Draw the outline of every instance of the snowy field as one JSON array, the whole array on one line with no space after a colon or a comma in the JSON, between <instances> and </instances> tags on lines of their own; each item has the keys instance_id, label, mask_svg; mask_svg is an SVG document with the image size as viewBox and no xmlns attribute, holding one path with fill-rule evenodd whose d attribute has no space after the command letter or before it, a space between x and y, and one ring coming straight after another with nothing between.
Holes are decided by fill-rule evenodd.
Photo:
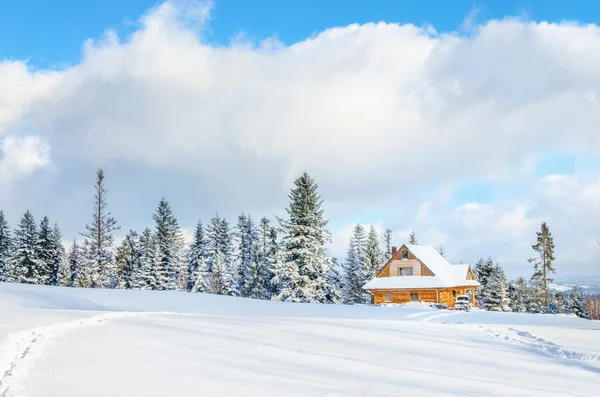
<instances>
[{"instance_id":1,"label":"snowy field","mask_svg":"<svg viewBox=\"0 0 600 397\"><path fill-rule=\"evenodd\" d=\"M600 323L566 316L482 312L458 313L434 309L419 304L391 307L290 304L209 295L171 292L72 289L0 283L0 396L168 396L189 395L250 396L400 396L597 396L600 391Z\"/></svg>"}]
</instances>

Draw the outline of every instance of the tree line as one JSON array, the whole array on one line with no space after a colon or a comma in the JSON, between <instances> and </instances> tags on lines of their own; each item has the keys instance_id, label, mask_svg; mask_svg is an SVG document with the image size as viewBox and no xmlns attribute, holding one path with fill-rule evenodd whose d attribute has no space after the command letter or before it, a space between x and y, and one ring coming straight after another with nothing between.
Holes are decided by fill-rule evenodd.
<instances>
[{"instance_id":1,"label":"tree line","mask_svg":"<svg viewBox=\"0 0 600 397\"><path fill-rule=\"evenodd\" d=\"M114 243L114 232L121 228L108 210L104 172L100 168L96 175L92 217L81 234L82 242L75 238L67 251L63 246L59 226L44 216L38 224L29 209L24 213L16 229L12 232L2 211L0 211L0 281L85 288L109 288L200 292L293 302L372 304L372 296L362 289L363 285L377 274L390 257L392 233L388 228L380 237L373 225L367 228L359 224L354 227L344 262L340 264L326 253L326 244L332 240L324 216L317 183L306 172L296 179L290 191L286 217L276 219L276 224L265 216L257 222L249 215L241 214L233 227L225 218L216 214L205 224L198 220L190 245L186 246L181 228L169 202L164 197L160 200L153 216L154 225L139 231L130 230L117 248ZM550 274L554 272L554 243L548 226L544 223L533 248L537 255L529 261L535 266L529 283L523 278L508 282L501 267L490 258L479 260L473 270L481 284L476 293L478 304L488 310L545 313L570 312L589 319L592 309L578 289L567 295L549 293ZM407 239L408 244L420 244L413 229ZM445 257L444 247L437 249Z\"/></svg>"},{"instance_id":2,"label":"tree line","mask_svg":"<svg viewBox=\"0 0 600 397\"><path fill-rule=\"evenodd\" d=\"M557 271L553 266L555 245L554 240L547 223L543 222L537 236L536 243L532 246L535 256L527 260L534 265L532 275L528 281L524 277L520 277L516 280L508 281L501 266L491 258L478 260L473 270L475 277L481 284L476 291L476 298L479 306L484 309L492 311L504 311L536 313L549 313L554 314L561 313L574 314L582 318L591 319L592 300L585 296L580 289L576 287L568 293L551 293L549 285L554 280L549 276Z\"/></svg>"}]
</instances>

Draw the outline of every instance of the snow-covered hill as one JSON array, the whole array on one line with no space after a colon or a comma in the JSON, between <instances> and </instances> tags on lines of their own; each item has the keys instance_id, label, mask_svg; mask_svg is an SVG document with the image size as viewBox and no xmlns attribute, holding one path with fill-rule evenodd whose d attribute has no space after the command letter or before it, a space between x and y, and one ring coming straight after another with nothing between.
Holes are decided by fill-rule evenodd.
<instances>
[{"instance_id":1,"label":"snow-covered hill","mask_svg":"<svg viewBox=\"0 0 600 397\"><path fill-rule=\"evenodd\" d=\"M419 304L391 307L291 304L209 295L171 292L72 289L0 283L0 396L148 396L207 395L232 396L384 396L409 395L446 396L597 396L600 379L600 323L567 316L483 312L457 313L438 310Z\"/></svg>"}]
</instances>

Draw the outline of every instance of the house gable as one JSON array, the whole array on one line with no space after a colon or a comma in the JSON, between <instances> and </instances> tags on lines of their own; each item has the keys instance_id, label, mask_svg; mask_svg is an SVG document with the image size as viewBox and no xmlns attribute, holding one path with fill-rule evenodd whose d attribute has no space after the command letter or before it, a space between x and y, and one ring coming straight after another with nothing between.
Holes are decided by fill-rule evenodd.
<instances>
[{"instance_id":1,"label":"house gable","mask_svg":"<svg viewBox=\"0 0 600 397\"><path fill-rule=\"evenodd\" d=\"M407 268L412 268L412 276L435 276L435 274L418 258L412 253L408 247L404 244L400 248L390 259L382 269L376 276L376 278L389 277L395 277L399 276L400 269ZM405 258L403 260L403 255L406 251Z\"/></svg>"},{"instance_id":2,"label":"house gable","mask_svg":"<svg viewBox=\"0 0 600 397\"><path fill-rule=\"evenodd\" d=\"M475 280L474 276L471 270L470 266L469 266L466 279L469 280Z\"/></svg>"}]
</instances>

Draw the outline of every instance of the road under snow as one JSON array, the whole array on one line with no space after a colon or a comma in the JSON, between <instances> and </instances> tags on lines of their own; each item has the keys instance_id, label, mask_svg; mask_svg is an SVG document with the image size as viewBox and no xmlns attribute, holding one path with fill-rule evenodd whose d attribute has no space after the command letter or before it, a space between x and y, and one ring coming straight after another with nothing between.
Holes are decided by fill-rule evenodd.
<instances>
[{"instance_id":1,"label":"road under snow","mask_svg":"<svg viewBox=\"0 0 600 397\"><path fill-rule=\"evenodd\" d=\"M0 283L0 396L154 396L177 395L264 396L381 396L414 395L447 396L597 396L600 390L600 323L567 316L483 312L457 313L433 309L420 304L395 307L289 304L201 294L144 291L90 290L7 284Z\"/></svg>"}]
</instances>

